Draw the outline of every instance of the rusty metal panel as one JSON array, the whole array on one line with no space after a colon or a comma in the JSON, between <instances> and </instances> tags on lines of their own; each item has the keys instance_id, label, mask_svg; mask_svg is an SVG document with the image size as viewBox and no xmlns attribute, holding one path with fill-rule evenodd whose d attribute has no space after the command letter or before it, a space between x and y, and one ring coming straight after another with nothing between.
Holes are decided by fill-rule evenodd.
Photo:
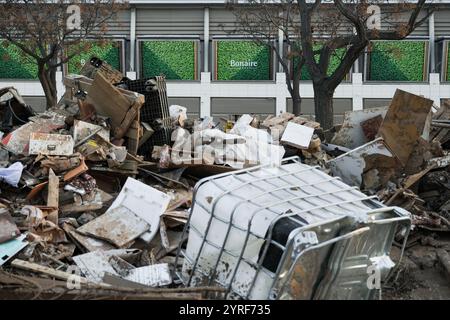
<instances>
[{"instance_id":1,"label":"rusty metal panel","mask_svg":"<svg viewBox=\"0 0 450 320\"><path fill-rule=\"evenodd\" d=\"M426 120L433 104L432 100L397 89L387 113L379 130L379 133L389 148L397 157L404 166L408 159L424 129Z\"/></svg>"},{"instance_id":2,"label":"rusty metal panel","mask_svg":"<svg viewBox=\"0 0 450 320\"><path fill-rule=\"evenodd\" d=\"M30 138L29 153L33 155L39 154L50 155L64 155L69 156L73 154L74 143L73 139L70 135L50 134L36 132L32 132Z\"/></svg>"}]
</instances>

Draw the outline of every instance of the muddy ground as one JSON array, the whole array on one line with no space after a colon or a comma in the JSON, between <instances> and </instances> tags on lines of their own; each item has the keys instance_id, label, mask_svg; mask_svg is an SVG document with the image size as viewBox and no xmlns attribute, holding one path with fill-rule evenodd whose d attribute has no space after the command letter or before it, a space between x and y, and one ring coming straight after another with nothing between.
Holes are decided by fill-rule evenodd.
<instances>
[{"instance_id":1,"label":"muddy ground","mask_svg":"<svg viewBox=\"0 0 450 320\"><path fill-rule=\"evenodd\" d=\"M385 284L382 293L382 300L446 300L450 299L450 274L446 273L437 255L436 250L441 248L450 252L450 234L434 233L423 231L416 231L411 234L401 263L398 269L394 273L389 282ZM400 248L394 245L391 255L393 259L397 259L400 253Z\"/></svg>"}]
</instances>

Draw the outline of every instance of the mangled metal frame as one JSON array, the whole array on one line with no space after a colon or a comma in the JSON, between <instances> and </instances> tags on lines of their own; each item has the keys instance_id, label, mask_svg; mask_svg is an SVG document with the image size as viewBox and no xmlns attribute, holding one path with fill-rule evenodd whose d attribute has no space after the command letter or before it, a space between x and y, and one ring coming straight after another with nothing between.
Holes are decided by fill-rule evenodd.
<instances>
[{"instance_id":1,"label":"mangled metal frame","mask_svg":"<svg viewBox=\"0 0 450 320\"><path fill-rule=\"evenodd\" d=\"M359 245L365 236L376 240L380 231L387 232L386 241L368 250L378 257L388 254L398 227L404 225L406 228L402 254L405 247L411 223L410 214L404 210L396 207L384 207L375 200L375 196L364 196L359 199L334 203L311 209L304 210L295 204L294 200L306 200L310 197L325 197L331 193L323 192L318 195L309 195L281 200L277 203L289 203L301 211L280 214L266 205L265 209L273 211L277 216L271 222L266 236L262 237L249 230L258 211L252 212L247 229L242 228L234 223L234 214L241 203L253 201L244 197L233 205L233 210L228 221L215 215L214 209L219 199L232 191L218 185L213 180L230 175L239 180L239 174L244 173L250 174L267 166L259 166L251 168L209 177L199 181L195 187L191 214L184 230L182 239L186 239L186 233L195 232L203 240L195 257L188 256L181 241L176 257L174 274L182 281L185 286L210 285L214 283L226 288L226 297L232 298L252 299L252 292L260 275L265 274L267 279L271 280L270 288L263 299L298 299L304 298L327 299L367 299L373 297L375 292L366 286L368 273L352 278L360 286L355 290L339 290L339 286L346 281L345 272L362 265L360 260L364 260L362 266L367 268L370 257L364 252L357 252L358 244L360 251L369 249ZM303 223L297 215L302 212L340 206L346 203L357 201L371 206L372 211L366 212L369 222L365 225L341 234L341 229L322 242L318 241L316 232L324 229L333 224L343 224L352 217L340 216L335 219L313 224ZM320 285L314 293L312 288L306 288L310 291L305 294L292 289L293 278L299 278L295 269L299 266L299 261L310 252L318 252L325 250L322 261L330 267L321 281L313 280ZM223 194L215 199L211 211L202 208L211 214L204 235L191 224L192 214L195 206L201 204L195 201L198 189L207 182L211 182L223 190ZM275 224L282 218L288 218L301 226L291 232L285 244L280 243L271 238ZM256 270L245 293L239 292L233 287L240 265L243 261ZM224 254L238 259L232 275L225 283L216 277L218 264ZM199 265L199 260L206 243L220 251L211 272L205 272ZM218 246L206 238L214 218L228 225L222 246ZM245 240L240 253L236 255L225 248L232 227L246 233ZM256 263L245 258L244 255L250 235L264 241ZM274 273L262 265L267 257L268 248L271 244L281 249L283 254ZM258 188L258 182L270 180L273 176L262 178L255 176L254 181L240 181ZM322 180L307 185L315 187L319 184L327 182L334 183L340 178L328 176ZM276 190L292 188L296 185L288 186L267 191L261 188L262 194L272 194ZM184 266L189 265L187 273L178 267L179 260L184 258ZM283 163L291 162L300 163L297 157L284 159ZM294 173L317 169L317 167L310 167ZM358 190L356 187L347 187L344 191ZM291 172L286 172L277 177L294 174ZM201 281L193 278L199 275L202 277ZM341 250L337 250L337 244L341 245Z\"/></svg>"}]
</instances>

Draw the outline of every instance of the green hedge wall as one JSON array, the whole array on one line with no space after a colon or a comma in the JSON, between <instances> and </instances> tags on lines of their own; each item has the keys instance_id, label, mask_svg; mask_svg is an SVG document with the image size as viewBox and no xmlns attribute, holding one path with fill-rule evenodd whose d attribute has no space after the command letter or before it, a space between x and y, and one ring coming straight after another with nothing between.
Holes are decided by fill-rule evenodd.
<instances>
[{"instance_id":1,"label":"green hedge wall","mask_svg":"<svg viewBox=\"0 0 450 320\"><path fill-rule=\"evenodd\" d=\"M168 80L196 80L197 78L196 64L197 60L197 43L194 41L155 41L145 41L141 42L141 61L143 77L152 77L164 74Z\"/></svg>"},{"instance_id":2,"label":"green hedge wall","mask_svg":"<svg viewBox=\"0 0 450 320\"><path fill-rule=\"evenodd\" d=\"M370 55L370 62L369 79L377 81L423 81L425 78L424 69L427 41L376 41L372 43Z\"/></svg>"},{"instance_id":3,"label":"green hedge wall","mask_svg":"<svg viewBox=\"0 0 450 320\"><path fill-rule=\"evenodd\" d=\"M85 62L89 63L89 60L94 56L99 58L105 61L109 64L116 69L121 70L121 48L120 43L116 41L100 42L91 41L87 46L88 46L87 50L82 50L79 54L75 56L67 62L68 68L68 72L71 73L78 74Z\"/></svg>"},{"instance_id":4,"label":"green hedge wall","mask_svg":"<svg viewBox=\"0 0 450 320\"><path fill-rule=\"evenodd\" d=\"M14 45L10 44L6 46L6 44L3 40L0 44L0 78L9 79L29 79L33 80L38 79L37 74L38 71L37 64L29 58L25 56L19 48Z\"/></svg>"},{"instance_id":5,"label":"green hedge wall","mask_svg":"<svg viewBox=\"0 0 450 320\"><path fill-rule=\"evenodd\" d=\"M250 41L217 41L216 44L216 80L270 80L271 76L271 57L270 48L266 46L257 44ZM241 62L254 62L258 65L248 66L239 66Z\"/></svg>"}]
</instances>

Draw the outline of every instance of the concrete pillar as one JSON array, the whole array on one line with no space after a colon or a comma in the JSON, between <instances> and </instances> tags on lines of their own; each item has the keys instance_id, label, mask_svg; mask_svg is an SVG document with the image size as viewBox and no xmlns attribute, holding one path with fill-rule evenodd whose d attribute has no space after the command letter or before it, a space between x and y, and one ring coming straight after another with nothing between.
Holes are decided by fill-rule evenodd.
<instances>
[{"instance_id":1,"label":"concrete pillar","mask_svg":"<svg viewBox=\"0 0 450 320\"><path fill-rule=\"evenodd\" d=\"M135 63L136 53L136 8L132 7L130 11L131 16L130 17L130 55L129 59L130 63L128 72L129 71L133 71L134 73L136 67Z\"/></svg>"},{"instance_id":2,"label":"concrete pillar","mask_svg":"<svg viewBox=\"0 0 450 320\"><path fill-rule=\"evenodd\" d=\"M285 93L287 84L286 83L286 78L285 73L281 72L277 73L276 74L276 82L277 88L276 93L277 91L276 98L276 115L278 115L284 112L286 112L287 109L286 102L287 99Z\"/></svg>"},{"instance_id":3,"label":"concrete pillar","mask_svg":"<svg viewBox=\"0 0 450 320\"><path fill-rule=\"evenodd\" d=\"M57 97L58 102L64 94L65 92L65 87L63 83L63 72L61 71L57 71L55 77L56 75L56 81Z\"/></svg>"},{"instance_id":4,"label":"concrete pillar","mask_svg":"<svg viewBox=\"0 0 450 320\"><path fill-rule=\"evenodd\" d=\"M430 60L430 73L432 73L436 72L435 53L435 30L434 17L434 13L432 13L429 18L428 20L429 28L429 32Z\"/></svg>"},{"instance_id":5,"label":"concrete pillar","mask_svg":"<svg viewBox=\"0 0 450 320\"><path fill-rule=\"evenodd\" d=\"M429 98L434 101L435 105L439 107L440 105L440 74L438 73L430 73L429 75L430 79L429 80L430 90L430 94Z\"/></svg>"},{"instance_id":6,"label":"concrete pillar","mask_svg":"<svg viewBox=\"0 0 450 320\"><path fill-rule=\"evenodd\" d=\"M352 91L353 95L352 100L352 110L354 111L359 110L363 110L363 88L362 73L353 73L352 76Z\"/></svg>"},{"instance_id":7,"label":"concrete pillar","mask_svg":"<svg viewBox=\"0 0 450 320\"><path fill-rule=\"evenodd\" d=\"M211 98L210 94L211 90L211 73L207 72L202 72L201 75L201 86L200 107L200 117L211 116Z\"/></svg>"},{"instance_id":8,"label":"concrete pillar","mask_svg":"<svg viewBox=\"0 0 450 320\"><path fill-rule=\"evenodd\" d=\"M205 8L204 11L204 43L203 70L205 72L209 72L209 42L210 38L209 29L209 22L210 24L209 17L209 8Z\"/></svg>"}]
</instances>

